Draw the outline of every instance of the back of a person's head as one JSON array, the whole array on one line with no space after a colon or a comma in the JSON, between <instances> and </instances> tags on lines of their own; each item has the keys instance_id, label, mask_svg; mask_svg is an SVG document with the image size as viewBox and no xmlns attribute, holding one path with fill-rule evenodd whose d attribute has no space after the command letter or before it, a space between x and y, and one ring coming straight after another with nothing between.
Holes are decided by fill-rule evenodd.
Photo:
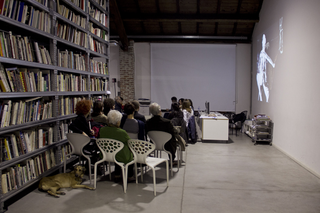
<instances>
[{"instance_id":1,"label":"back of a person's head","mask_svg":"<svg viewBox=\"0 0 320 213\"><path fill-rule=\"evenodd\" d=\"M130 102L129 102L125 104L124 109L124 113L128 115L130 115L134 113L135 111L134 105Z\"/></svg>"},{"instance_id":2,"label":"back of a person's head","mask_svg":"<svg viewBox=\"0 0 320 213\"><path fill-rule=\"evenodd\" d=\"M117 126L121 120L122 116L122 115L119 111L115 110L110 110L107 116L108 116L108 120L110 124Z\"/></svg>"},{"instance_id":3,"label":"back of a person's head","mask_svg":"<svg viewBox=\"0 0 320 213\"><path fill-rule=\"evenodd\" d=\"M172 102L177 102L177 97L173 96L171 99Z\"/></svg>"},{"instance_id":4,"label":"back of a person's head","mask_svg":"<svg viewBox=\"0 0 320 213\"><path fill-rule=\"evenodd\" d=\"M179 105L176 101L175 103L172 103L172 109L175 111L179 111L180 110Z\"/></svg>"},{"instance_id":5,"label":"back of a person's head","mask_svg":"<svg viewBox=\"0 0 320 213\"><path fill-rule=\"evenodd\" d=\"M191 104L189 100L184 100L182 104L182 109L190 109Z\"/></svg>"},{"instance_id":6,"label":"back of a person's head","mask_svg":"<svg viewBox=\"0 0 320 213\"><path fill-rule=\"evenodd\" d=\"M76 108L76 114L78 115L80 114L85 115L89 113L91 109L91 101L89 100L83 99L85 100L82 100L78 102L77 101Z\"/></svg>"},{"instance_id":7,"label":"back of a person's head","mask_svg":"<svg viewBox=\"0 0 320 213\"><path fill-rule=\"evenodd\" d=\"M110 98L106 98L104 101L104 109L103 111L106 116L112 108L113 110L114 104L115 106L115 102L114 100Z\"/></svg>"},{"instance_id":8,"label":"back of a person's head","mask_svg":"<svg viewBox=\"0 0 320 213\"><path fill-rule=\"evenodd\" d=\"M136 100L134 100L130 103L132 103L136 111L138 111L140 107L140 103Z\"/></svg>"},{"instance_id":9,"label":"back of a person's head","mask_svg":"<svg viewBox=\"0 0 320 213\"><path fill-rule=\"evenodd\" d=\"M161 109L160 105L156 103L152 103L151 105L150 103L149 110L152 115L159 115L161 111Z\"/></svg>"},{"instance_id":10,"label":"back of a person's head","mask_svg":"<svg viewBox=\"0 0 320 213\"><path fill-rule=\"evenodd\" d=\"M92 111L91 116L94 117L99 116L103 109L103 102L100 100L98 100L94 102Z\"/></svg>"}]
</instances>

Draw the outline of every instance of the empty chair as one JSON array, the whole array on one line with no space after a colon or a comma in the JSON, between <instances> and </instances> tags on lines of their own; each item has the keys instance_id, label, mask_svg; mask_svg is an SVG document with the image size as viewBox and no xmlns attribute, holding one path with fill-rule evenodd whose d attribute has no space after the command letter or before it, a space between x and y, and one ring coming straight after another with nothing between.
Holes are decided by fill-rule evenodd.
<instances>
[{"instance_id":1,"label":"empty chair","mask_svg":"<svg viewBox=\"0 0 320 213\"><path fill-rule=\"evenodd\" d=\"M95 163L94 168L94 188L96 188L97 167L97 165L103 162L109 162L109 176L111 180L111 171L110 162L113 162L120 166L122 170L124 193L126 193L127 183L127 173L126 166L124 163L116 161L116 155L124 146L124 144L120 141L114 139L104 138L100 138L96 140L97 144L102 153L103 157L103 158ZM131 164L135 162L133 162L128 163Z\"/></svg>"},{"instance_id":2,"label":"empty chair","mask_svg":"<svg viewBox=\"0 0 320 213\"><path fill-rule=\"evenodd\" d=\"M167 159L161 158L148 157L149 154L155 150L156 145L148 141L144 141L136 139L130 139L128 142L129 147L132 152L134 156L135 169L136 183L138 183L137 172L137 163L144 164L145 164L151 168L153 173L154 194L156 197L156 183L155 166L156 166L164 162L166 163L166 169L167 187L169 184L169 176L168 163Z\"/></svg>"},{"instance_id":3,"label":"empty chair","mask_svg":"<svg viewBox=\"0 0 320 213\"><path fill-rule=\"evenodd\" d=\"M68 141L71 146L71 153L65 156L64 163L64 174L66 171L66 160L68 156L74 155L78 155L79 157L79 162L81 156L85 157L88 161L89 177L91 183L91 163L90 156L83 153L83 147L87 145L90 141L91 140L89 137L79 133L68 133L67 136Z\"/></svg>"},{"instance_id":4,"label":"empty chair","mask_svg":"<svg viewBox=\"0 0 320 213\"><path fill-rule=\"evenodd\" d=\"M168 151L165 149L165 145L172 137L172 135L166 132L160 131L149 131L147 134L150 139L155 143L155 150L158 150L166 152L169 156L170 160L170 163L171 175L173 175L173 172L172 167L173 163L172 154Z\"/></svg>"}]
</instances>

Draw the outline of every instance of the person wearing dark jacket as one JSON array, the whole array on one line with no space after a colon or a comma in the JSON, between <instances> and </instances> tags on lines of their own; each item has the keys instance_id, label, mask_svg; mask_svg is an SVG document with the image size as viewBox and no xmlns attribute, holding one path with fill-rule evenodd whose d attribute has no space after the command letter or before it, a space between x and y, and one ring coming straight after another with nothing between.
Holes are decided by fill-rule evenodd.
<instances>
[{"instance_id":1,"label":"person wearing dark jacket","mask_svg":"<svg viewBox=\"0 0 320 213\"><path fill-rule=\"evenodd\" d=\"M146 121L145 116L141 114L138 112L140 108L140 103L136 100L135 100L131 102L133 105L135 109L134 116L134 118L143 122L144 124Z\"/></svg>"},{"instance_id":2,"label":"person wearing dark jacket","mask_svg":"<svg viewBox=\"0 0 320 213\"><path fill-rule=\"evenodd\" d=\"M124 129L127 133L131 133L129 135L131 139L134 139L145 140L145 125L142 121L134 119L134 114L135 110L133 105L130 101L129 103L125 104L124 109L124 114L121 120L120 128Z\"/></svg>"},{"instance_id":3,"label":"person wearing dark jacket","mask_svg":"<svg viewBox=\"0 0 320 213\"><path fill-rule=\"evenodd\" d=\"M123 98L119 96L117 96L115 102L115 110L116 110L122 113L123 112L122 108L122 104Z\"/></svg>"},{"instance_id":4,"label":"person wearing dark jacket","mask_svg":"<svg viewBox=\"0 0 320 213\"><path fill-rule=\"evenodd\" d=\"M74 133L78 133L83 134L87 136L92 137L96 134L95 133L91 128L91 124L88 123L91 122L86 120L87 116L88 116L91 109L91 101L87 100L80 100L76 105L76 112L77 116L69 126L69 129L73 131ZM100 158L99 153L100 151L95 142L96 141L91 141L85 146L84 146L83 150L85 154L91 155L91 163L93 164Z\"/></svg>"},{"instance_id":5,"label":"person wearing dark jacket","mask_svg":"<svg viewBox=\"0 0 320 213\"><path fill-rule=\"evenodd\" d=\"M146 123L145 129L146 133L153 130L166 132L171 133L172 137L165 145L165 149L171 153L172 155L173 160L175 159L175 155L177 147L176 135L178 135L178 132L174 127L170 120L162 117L161 114L161 107L156 103L151 103L149 107L150 112L153 116L153 117L147 120Z\"/></svg>"}]
</instances>

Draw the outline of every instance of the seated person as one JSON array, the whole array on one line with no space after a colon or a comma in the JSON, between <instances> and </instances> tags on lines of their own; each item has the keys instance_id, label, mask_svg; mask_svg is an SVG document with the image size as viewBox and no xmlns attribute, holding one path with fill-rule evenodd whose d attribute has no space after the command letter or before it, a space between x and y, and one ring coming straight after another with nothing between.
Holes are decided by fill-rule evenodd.
<instances>
[{"instance_id":1,"label":"seated person","mask_svg":"<svg viewBox=\"0 0 320 213\"><path fill-rule=\"evenodd\" d=\"M75 109L77 116L73 122L69 125L69 129L73 131L74 133L78 133L83 134L90 137L94 135L94 131L90 128L89 120L88 122L87 117L88 116L91 109L91 101L87 100L80 100L76 105L76 109Z\"/></svg>"},{"instance_id":2,"label":"seated person","mask_svg":"<svg viewBox=\"0 0 320 213\"><path fill-rule=\"evenodd\" d=\"M103 113L107 116L110 110L116 109L115 108L115 102L114 100L110 98L106 98L104 101L104 106Z\"/></svg>"},{"instance_id":3,"label":"seated person","mask_svg":"<svg viewBox=\"0 0 320 213\"><path fill-rule=\"evenodd\" d=\"M173 103L172 106L173 111L170 112L169 115L168 119L171 119L172 124L176 127L180 127L179 134L184 140L185 141L187 141L188 140L186 132L186 122L184 120L184 116L182 111L180 110L179 105L178 103Z\"/></svg>"},{"instance_id":4,"label":"seated person","mask_svg":"<svg viewBox=\"0 0 320 213\"><path fill-rule=\"evenodd\" d=\"M154 116L146 121L145 129L146 133L153 130L158 131L162 131L170 133L172 137L165 145L165 149L171 153L173 158L172 161L175 159L175 155L177 147L177 143L181 144L182 146L183 151L185 147L183 143L181 142L180 137L178 134L178 132L174 127L170 120L165 118L161 117L162 112L161 111L161 106L156 103L152 103L149 107L150 113Z\"/></svg>"},{"instance_id":5,"label":"seated person","mask_svg":"<svg viewBox=\"0 0 320 213\"><path fill-rule=\"evenodd\" d=\"M182 110L184 117L185 123L186 121L187 135L190 140L191 138L191 143L196 143L197 141L198 136L197 135L196 124L193 110L192 110L190 101L187 99L185 99L182 105Z\"/></svg>"},{"instance_id":6,"label":"seated person","mask_svg":"<svg viewBox=\"0 0 320 213\"><path fill-rule=\"evenodd\" d=\"M136 100L135 100L131 102L133 105L135 109L134 116L135 119L140 120L145 123L146 121L145 116L141 114L138 112L140 108L140 103Z\"/></svg>"},{"instance_id":7,"label":"seated person","mask_svg":"<svg viewBox=\"0 0 320 213\"><path fill-rule=\"evenodd\" d=\"M123 111L122 106L123 98L119 96L117 96L115 100L115 110L117 110L122 113Z\"/></svg>"},{"instance_id":8,"label":"seated person","mask_svg":"<svg viewBox=\"0 0 320 213\"><path fill-rule=\"evenodd\" d=\"M69 129L73 131L73 133L78 133L83 134L87 136L92 137L96 134L95 133L91 128L89 124L90 121L87 120L87 118L91 109L91 101L87 100L80 100L76 105L76 112L77 116L69 126ZM91 163L95 163L99 158L99 154L100 150L99 149L94 141L91 141L88 145L84 146L83 150L85 154L92 155L91 159Z\"/></svg>"},{"instance_id":9,"label":"seated person","mask_svg":"<svg viewBox=\"0 0 320 213\"><path fill-rule=\"evenodd\" d=\"M130 102L124 105L124 114L122 118L120 127L126 131L128 133L129 133L131 139L134 139L145 140L144 133L145 124L142 121L134 119L134 115L135 109L132 103Z\"/></svg>"},{"instance_id":10,"label":"seated person","mask_svg":"<svg viewBox=\"0 0 320 213\"><path fill-rule=\"evenodd\" d=\"M94 102L93 106L93 110L91 114L91 119L95 122L100 123L106 125L107 125L108 121L108 120L107 116L103 113L103 102L100 100L98 100Z\"/></svg>"},{"instance_id":11,"label":"seated person","mask_svg":"<svg viewBox=\"0 0 320 213\"><path fill-rule=\"evenodd\" d=\"M121 129L120 126L122 115L119 111L115 110L110 110L107 116L108 116L108 120L109 122L108 126L102 127L100 130L99 138L108 138L117 140L123 142L124 146L124 148L118 152L116 156L116 160L125 164L131 162L133 159L133 155L129 148L128 143L127 143L130 138L125 130ZM115 182L119 182L120 181L121 173L121 167L116 164L115 165ZM128 167L128 182L135 180L134 176L133 167L134 163Z\"/></svg>"}]
</instances>

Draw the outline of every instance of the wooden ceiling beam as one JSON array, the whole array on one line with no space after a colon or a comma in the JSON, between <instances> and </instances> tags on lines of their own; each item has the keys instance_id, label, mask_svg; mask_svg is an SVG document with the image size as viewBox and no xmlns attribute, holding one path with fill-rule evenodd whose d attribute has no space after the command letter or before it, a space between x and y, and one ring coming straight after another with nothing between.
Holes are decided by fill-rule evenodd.
<instances>
[{"instance_id":1,"label":"wooden ceiling beam","mask_svg":"<svg viewBox=\"0 0 320 213\"><path fill-rule=\"evenodd\" d=\"M110 0L109 3L109 5L111 9L111 11L114 17L114 19L113 19L116 26L117 32L119 36L121 43L120 47L125 51L129 50L128 49L129 43L125 28L124 27L123 21L120 14L117 4L116 0Z\"/></svg>"},{"instance_id":2,"label":"wooden ceiling beam","mask_svg":"<svg viewBox=\"0 0 320 213\"><path fill-rule=\"evenodd\" d=\"M238 22L255 23L259 22L259 16L255 14L254 15L250 14L124 14L122 20L122 21L127 22L137 22L141 21L160 22Z\"/></svg>"}]
</instances>

